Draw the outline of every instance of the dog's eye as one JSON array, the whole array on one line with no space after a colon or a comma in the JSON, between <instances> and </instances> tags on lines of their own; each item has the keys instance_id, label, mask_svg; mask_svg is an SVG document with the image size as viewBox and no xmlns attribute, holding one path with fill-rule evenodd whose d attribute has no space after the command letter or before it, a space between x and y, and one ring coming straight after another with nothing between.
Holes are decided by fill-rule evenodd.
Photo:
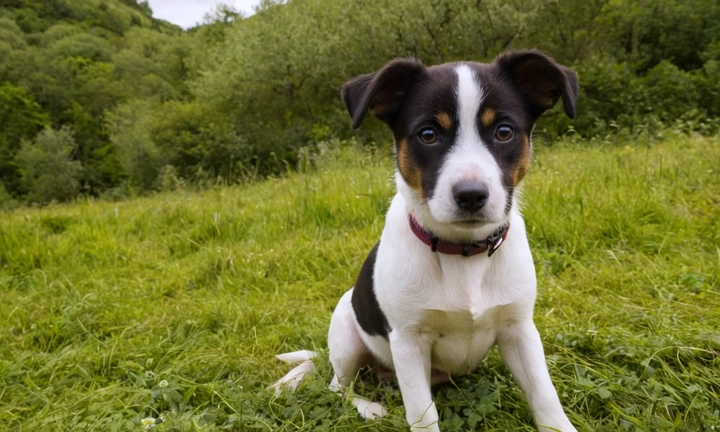
<instances>
[{"instance_id":1,"label":"dog's eye","mask_svg":"<svg viewBox=\"0 0 720 432\"><path fill-rule=\"evenodd\" d=\"M497 129L495 133L495 138L500 141L504 142L509 140L513 137L514 133L512 128L506 125L502 125L497 128Z\"/></svg>"},{"instance_id":2,"label":"dog's eye","mask_svg":"<svg viewBox=\"0 0 720 432\"><path fill-rule=\"evenodd\" d=\"M419 134L420 139L426 144L432 144L436 142L437 140L437 136L436 131L430 128L427 128L422 130Z\"/></svg>"}]
</instances>

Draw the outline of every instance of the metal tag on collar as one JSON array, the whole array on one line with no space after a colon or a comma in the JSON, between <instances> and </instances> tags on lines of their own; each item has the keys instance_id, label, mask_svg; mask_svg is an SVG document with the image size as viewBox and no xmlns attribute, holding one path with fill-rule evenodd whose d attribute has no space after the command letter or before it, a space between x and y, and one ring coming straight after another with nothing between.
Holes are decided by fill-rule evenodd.
<instances>
[{"instance_id":1,"label":"metal tag on collar","mask_svg":"<svg viewBox=\"0 0 720 432\"><path fill-rule=\"evenodd\" d=\"M496 250L500 247L504 240L502 235L500 235L494 243L490 242L488 244L488 257L492 256Z\"/></svg>"}]
</instances>

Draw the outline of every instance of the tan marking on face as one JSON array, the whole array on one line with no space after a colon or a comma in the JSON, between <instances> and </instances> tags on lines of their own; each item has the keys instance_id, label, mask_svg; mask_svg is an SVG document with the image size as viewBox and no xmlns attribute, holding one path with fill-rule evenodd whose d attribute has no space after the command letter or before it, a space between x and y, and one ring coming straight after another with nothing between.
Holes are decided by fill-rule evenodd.
<instances>
[{"instance_id":1,"label":"tan marking on face","mask_svg":"<svg viewBox=\"0 0 720 432\"><path fill-rule=\"evenodd\" d=\"M529 138L527 135L523 135L523 141L522 148L519 160L513 174L513 179L514 187L516 187L524 177L528 170L531 160L531 146Z\"/></svg>"},{"instance_id":2,"label":"tan marking on face","mask_svg":"<svg viewBox=\"0 0 720 432\"><path fill-rule=\"evenodd\" d=\"M408 185L414 189L421 190L421 174L420 170L414 162L409 151L409 143L405 137L398 142L397 151L397 160L398 168L403 178Z\"/></svg>"},{"instance_id":3,"label":"tan marking on face","mask_svg":"<svg viewBox=\"0 0 720 432\"><path fill-rule=\"evenodd\" d=\"M494 123L496 116L496 112L494 109L490 108L486 108L482 113L481 118L481 122L483 127L489 127Z\"/></svg>"},{"instance_id":4,"label":"tan marking on face","mask_svg":"<svg viewBox=\"0 0 720 432\"><path fill-rule=\"evenodd\" d=\"M441 127L446 131L451 129L452 125L452 121L448 114L445 112L439 112L435 117Z\"/></svg>"}]
</instances>

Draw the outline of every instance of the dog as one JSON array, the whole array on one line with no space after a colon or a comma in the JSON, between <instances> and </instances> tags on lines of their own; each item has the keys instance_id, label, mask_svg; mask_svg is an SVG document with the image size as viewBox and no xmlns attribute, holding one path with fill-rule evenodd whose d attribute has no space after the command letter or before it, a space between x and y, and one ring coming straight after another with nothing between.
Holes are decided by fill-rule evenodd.
<instances>
[{"instance_id":1,"label":"dog","mask_svg":"<svg viewBox=\"0 0 720 432\"><path fill-rule=\"evenodd\" d=\"M342 98L356 130L369 111L388 126L394 136L397 192L387 213L384 231L362 266L356 284L342 296L331 318L328 339L330 361L335 374L330 388L344 393L364 365L394 372L400 388L408 424L412 431L439 431L439 418L430 387L475 370L494 344L527 400L539 431L576 431L564 412L549 374L540 337L532 318L536 294L536 277L524 223L519 208L517 190L531 163L531 134L536 120L561 99L566 116L575 118L578 83L577 74L536 49L503 53L491 63L459 62L426 67L417 59L394 59L377 72L356 77L341 87ZM301 364L274 386L293 385L313 369L311 351L284 354L284 360ZM350 399L364 418L373 418L387 414L383 406L358 397Z\"/></svg>"}]
</instances>

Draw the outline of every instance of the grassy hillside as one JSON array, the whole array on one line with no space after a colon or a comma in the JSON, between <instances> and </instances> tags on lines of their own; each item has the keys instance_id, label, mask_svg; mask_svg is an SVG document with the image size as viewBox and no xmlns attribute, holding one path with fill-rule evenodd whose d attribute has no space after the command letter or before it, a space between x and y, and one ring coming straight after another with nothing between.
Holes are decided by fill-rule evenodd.
<instances>
[{"instance_id":1,"label":"grassy hillside","mask_svg":"<svg viewBox=\"0 0 720 432\"><path fill-rule=\"evenodd\" d=\"M304 347L324 352L329 318L336 300L352 284L363 258L381 232L383 214L393 193L389 150L363 151L348 145L305 158L301 171L265 181L198 192L182 190L120 203L90 201L38 209L22 209L0 216L0 429L21 431L142 430L142 418L164 418L155 430L406 430L398 387L368 383L358 392L382 400L390 409L389 417L378 422L361 422L341 400L324 388L332 375L326 358L319 360L319 373L296 393L274 398L263 388L288 370L271 356ZM720 139L670 136L659 143L629 146L599 142L539 147L524 190L525 211L539 278L536 320L545 344L550 370L571 420L585 431L700 431L720 428L720 174ZM477 372L439 390L437 401L445 430L533 430L529 408L495 351Z\"/></svg>"}]
</instances>

